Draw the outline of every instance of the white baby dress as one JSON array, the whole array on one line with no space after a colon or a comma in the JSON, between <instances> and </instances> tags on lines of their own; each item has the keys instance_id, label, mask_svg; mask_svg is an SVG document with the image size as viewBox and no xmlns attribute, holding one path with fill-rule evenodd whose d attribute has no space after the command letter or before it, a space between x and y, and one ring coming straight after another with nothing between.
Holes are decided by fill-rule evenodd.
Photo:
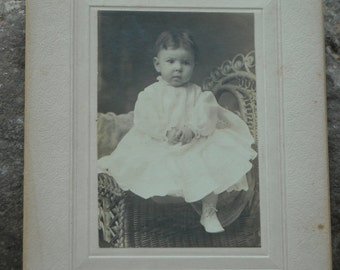
<instances>
[{"instance_id":1,"label":"white baby dress","mask_svg":"<svg viewBox=\"0 0 340 270\"><path fill-rule=\"evenodd\" d=\"M113 176L123 190L130 190L134 193L144 198L169 195L182 197L188 202L198 201L212 192L218 194L228 189L241 181L252 166L251 160L256 157L256 153L250 146L255 142L246 124L236 115L220 106L211 92L202 92L199 86L189 83L183 87L173 87L159 77L157 82L151 85L139 94L134 111L134 125L121 141L111 155L99 159L99 167ZM171 145L167 142L166 132L173 127L182 127L185 126L190 127L197 136L188 144L184 145L179 144ZM223 128L219 127L222 121Z\"/></svg>"}]
</instances>

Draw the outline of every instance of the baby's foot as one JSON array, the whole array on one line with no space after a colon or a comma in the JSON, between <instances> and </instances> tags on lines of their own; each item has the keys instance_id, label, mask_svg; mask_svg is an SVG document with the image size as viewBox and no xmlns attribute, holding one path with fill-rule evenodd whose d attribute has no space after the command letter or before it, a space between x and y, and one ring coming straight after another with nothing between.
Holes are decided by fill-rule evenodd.
<instances>
[{"instance_id":1,"label":"baby's foot","mask_svg":"<svg viewBox=\"0 0 340 270\"><path fill-rule=\"evenodd\" d=\"M207 232L212 233L217 233L222 232L225 230L224 229L219 221L217 216L216 214L217 210L213 207L203 207L203 209L200 222L204 227Z\"/></svg>"}]
</instances>

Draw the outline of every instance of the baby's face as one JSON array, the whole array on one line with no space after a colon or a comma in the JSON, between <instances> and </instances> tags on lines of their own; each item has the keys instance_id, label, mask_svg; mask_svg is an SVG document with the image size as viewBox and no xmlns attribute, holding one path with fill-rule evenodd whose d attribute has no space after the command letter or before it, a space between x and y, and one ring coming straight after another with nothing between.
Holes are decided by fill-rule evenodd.
<instances>
[{"instance_id":1,"label":"baby's face","mask_svg":"<svg viewBox=\"0 0 340 270\"><path fill-rule=\"evenodd\" d=\"M190 81L192 76L195 64L195 61L193 53L183 48L171 49L163 49L159 51L158 55L154 59L154 65L156 70L160 73L162 78L171 85L175 87L179 87Z\"/></svg>"}]
</instances>

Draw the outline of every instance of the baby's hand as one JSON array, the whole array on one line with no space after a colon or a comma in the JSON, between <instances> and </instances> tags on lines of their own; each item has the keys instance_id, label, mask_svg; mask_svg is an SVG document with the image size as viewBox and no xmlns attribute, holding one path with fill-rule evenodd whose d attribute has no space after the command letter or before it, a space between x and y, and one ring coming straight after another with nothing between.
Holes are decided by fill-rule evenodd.
<instances>
[{"instance_id":1,"label":"baby's hand","mask_svg":"<svg viewBox=\"0 0 340 270\"><path fill-rule=\"evenodd\" d=\"M182 130L179 129L175 127L173 127L173 129L172 127L169 131L168 130L166 135L168 139L168 143L172 145L174 145L180 142L181 141L182 133L183 133Z\"/></svg>"},{"instance_id":2,"label":"baby's hand","mask_svg":"<svg viewBox=\"0 0 340 270\"><path fill-rule=\"evenodd\" d=\"M182 144L183 145L190 143L195 136L194 132L189 128L188 127L184 127L182 130L182 134L180 140L180 141Z\"/></svg>"}]
</instances>

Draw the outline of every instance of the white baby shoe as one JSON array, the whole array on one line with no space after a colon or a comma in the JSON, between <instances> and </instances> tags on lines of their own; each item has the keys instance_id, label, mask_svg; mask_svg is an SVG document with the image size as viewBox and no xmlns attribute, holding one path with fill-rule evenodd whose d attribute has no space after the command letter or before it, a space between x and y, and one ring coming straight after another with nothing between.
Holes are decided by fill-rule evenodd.
<instances>
[{"instance_id":1,"label":"white baby shoe","mask_svg":"<svg viewBox=\"0 0 340 270\"><path fill-rule=\"evenodd\" d=\"M217 233L225 231L218 219L217 214L216 216L217 209L211 206L208 206L203 204L202 214L201 217L200 222L204 227L207 232L212 233Z\"/></svg>"}]
</instances>

